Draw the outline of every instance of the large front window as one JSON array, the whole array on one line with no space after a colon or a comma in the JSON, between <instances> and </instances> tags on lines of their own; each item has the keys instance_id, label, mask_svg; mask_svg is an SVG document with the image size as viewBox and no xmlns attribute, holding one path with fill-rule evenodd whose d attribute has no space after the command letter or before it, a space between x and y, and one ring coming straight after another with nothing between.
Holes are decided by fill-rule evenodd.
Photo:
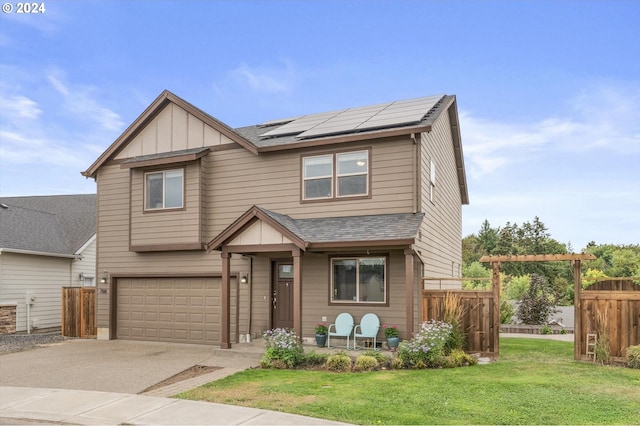
<instances>
[{"instance_id":1,"label":"large front window","mask_svg":"<svg viewBox=\"0 0 640 426\"><path fill-rule=\"evenodd\" d=\"M145 206L146 210L159 209L183 208L184 169L176 169L164 171L145 173Z\"/></svg>"},{"instance_id":2,"label":"large front window","mask_svg":"<svg viewBox=\"0 0 640 426\"><path fill-rule=\"evenodd\" d=\"M332 258L331 263L332 274L331 275L331 303L386 303L386 257L368 257L350 257Z\"/></svg>"},{"instance_id":3,"label":"large front window","mask_svg":"<svg viewBox=\"0 0 640 426\"><path fill-rule=\"evenodd\" d=\"M303 200L315 200L339 198L369 195L369 150L347 152L306 157L303 158Z\"/></svg>"}]
</instances>

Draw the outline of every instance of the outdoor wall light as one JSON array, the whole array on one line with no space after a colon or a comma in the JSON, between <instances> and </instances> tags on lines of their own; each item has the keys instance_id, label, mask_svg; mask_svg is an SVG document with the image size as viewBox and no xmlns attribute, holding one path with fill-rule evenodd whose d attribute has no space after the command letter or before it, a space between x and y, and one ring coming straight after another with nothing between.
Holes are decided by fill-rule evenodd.
<instances>
[{"instance_id":1,"label":"outdoor wall light","mask_svg":"<svg viewBox=\"0 0 640 426\"><path fill-rule=\"evenodd\" d=\"M247 284L248 282L248 274L241 274L240 281L241 284Z\"/></svg>"},{"instance_id":2,"label":"outdoor wall light","mask_svg":"<svg viewBox=\"0 0 640 426\"><path fill-rule=\"evenodd\" d=\"M83 272L80 272L79 275L79 280L82 281L84 280L84 276Z\"/></svg>"},{"instance_id":3,"label":"outdoor wall light","mask_svg":"<svg viewBox=\"0 0 640 426\"><path fill-rule=\"evenodd\" d=\"M100 280L100 283L103 284L107 284L108 280L108 275L105 270L104 273Z\"/></svg>"}]
</instances>

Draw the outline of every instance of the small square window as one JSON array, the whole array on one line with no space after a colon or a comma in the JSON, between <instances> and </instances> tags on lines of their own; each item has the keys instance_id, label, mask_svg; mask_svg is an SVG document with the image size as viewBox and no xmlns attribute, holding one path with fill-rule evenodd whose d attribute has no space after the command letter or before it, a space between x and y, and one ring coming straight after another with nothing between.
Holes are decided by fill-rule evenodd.
<instances>
[{"instance_id":1,"label":"small square window","mask_svg":"<svg viewBox=\"0 0 640 426\"><path fill-rule=\"evenodd\" d=\"M182 208L184 204L183 192L184 186L184 169L176 169L163 171L147 173L145 175L145 209L149 210L162 209Z\"/></svg>"}]
</instances>

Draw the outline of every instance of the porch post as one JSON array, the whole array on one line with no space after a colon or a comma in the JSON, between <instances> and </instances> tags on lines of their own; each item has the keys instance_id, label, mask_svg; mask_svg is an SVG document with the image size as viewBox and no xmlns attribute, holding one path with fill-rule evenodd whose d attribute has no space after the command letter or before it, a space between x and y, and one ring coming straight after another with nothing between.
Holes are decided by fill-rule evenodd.
<instances>
[{"instance_id":1,"label":"porch post","mask_svg":"<svg viewBox=\"0 0 640 426\"><path fill-rule=\"evenodd\" d=\"M581 293L582 289L581 278L581 260L577 259L573 261L574 273L574 360L581 360L582 333L581 302Z\"/></svg>"},{"instance_id":2,"label":"porch post","mask_svg":"<svg viewBox=\"0 0 640 426\"><path fill-rule=\"evenodd\" d=\"M405 299L407 339L411 339L414 331L414 264L413 251L411 247L404 249L405 261Z\"/></svg>"},{"instance_id":3,"label":"porch post","mask_svg":"<svg viewBox=\"0 0 640 426\"><path fill-rule=\"evenodd\" d=\"M231 349L230 336L230 260L231 254L223 249L221 254L222 260L222 272L221 295L221 308L220 349Z\"/></svg>"},{"instance_id":4,"label":"porch post","mask_svg":"<svg viewBox=\"0 0 640 426\"><path fill-rule=\"evenodd\" d=\"M302 279L302 254L300 248L292 250L294 278L293 279L293 323L294 329L297 335L302 339L302 318L301 311L302 295L301 291Z\"/></svg>"}]
</instances>

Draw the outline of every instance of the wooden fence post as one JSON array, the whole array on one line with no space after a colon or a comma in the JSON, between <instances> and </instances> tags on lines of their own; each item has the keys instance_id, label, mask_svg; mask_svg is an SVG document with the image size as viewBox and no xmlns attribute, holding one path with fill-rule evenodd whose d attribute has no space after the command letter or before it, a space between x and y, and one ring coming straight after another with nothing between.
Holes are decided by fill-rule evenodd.
<instances>
[{"instance_id":1,"label":"wooden fence post","mask_svg":"<svg viewBox=\"0 0 640 426\"><path fill-rule=\"evenodd\" d=\"M495 357L497 358L500 352L499 347L500 317L500 291L501 287L500 278L500 262L492 262L492 282L493 304L492 332L493 336Z\"/></svg>"},{"instance_id":2,"label":"wooden fence post","mask_svg":"<svg viewBox=\"0 0 640 426\"><path fill-rule=\"evenodd\" d=\"M577 259L573 261L574 271L574 360L581 360L582 331L581 310L581 292L582 288L581 279L581 260Z\"/></svg>"}]
</instances>

